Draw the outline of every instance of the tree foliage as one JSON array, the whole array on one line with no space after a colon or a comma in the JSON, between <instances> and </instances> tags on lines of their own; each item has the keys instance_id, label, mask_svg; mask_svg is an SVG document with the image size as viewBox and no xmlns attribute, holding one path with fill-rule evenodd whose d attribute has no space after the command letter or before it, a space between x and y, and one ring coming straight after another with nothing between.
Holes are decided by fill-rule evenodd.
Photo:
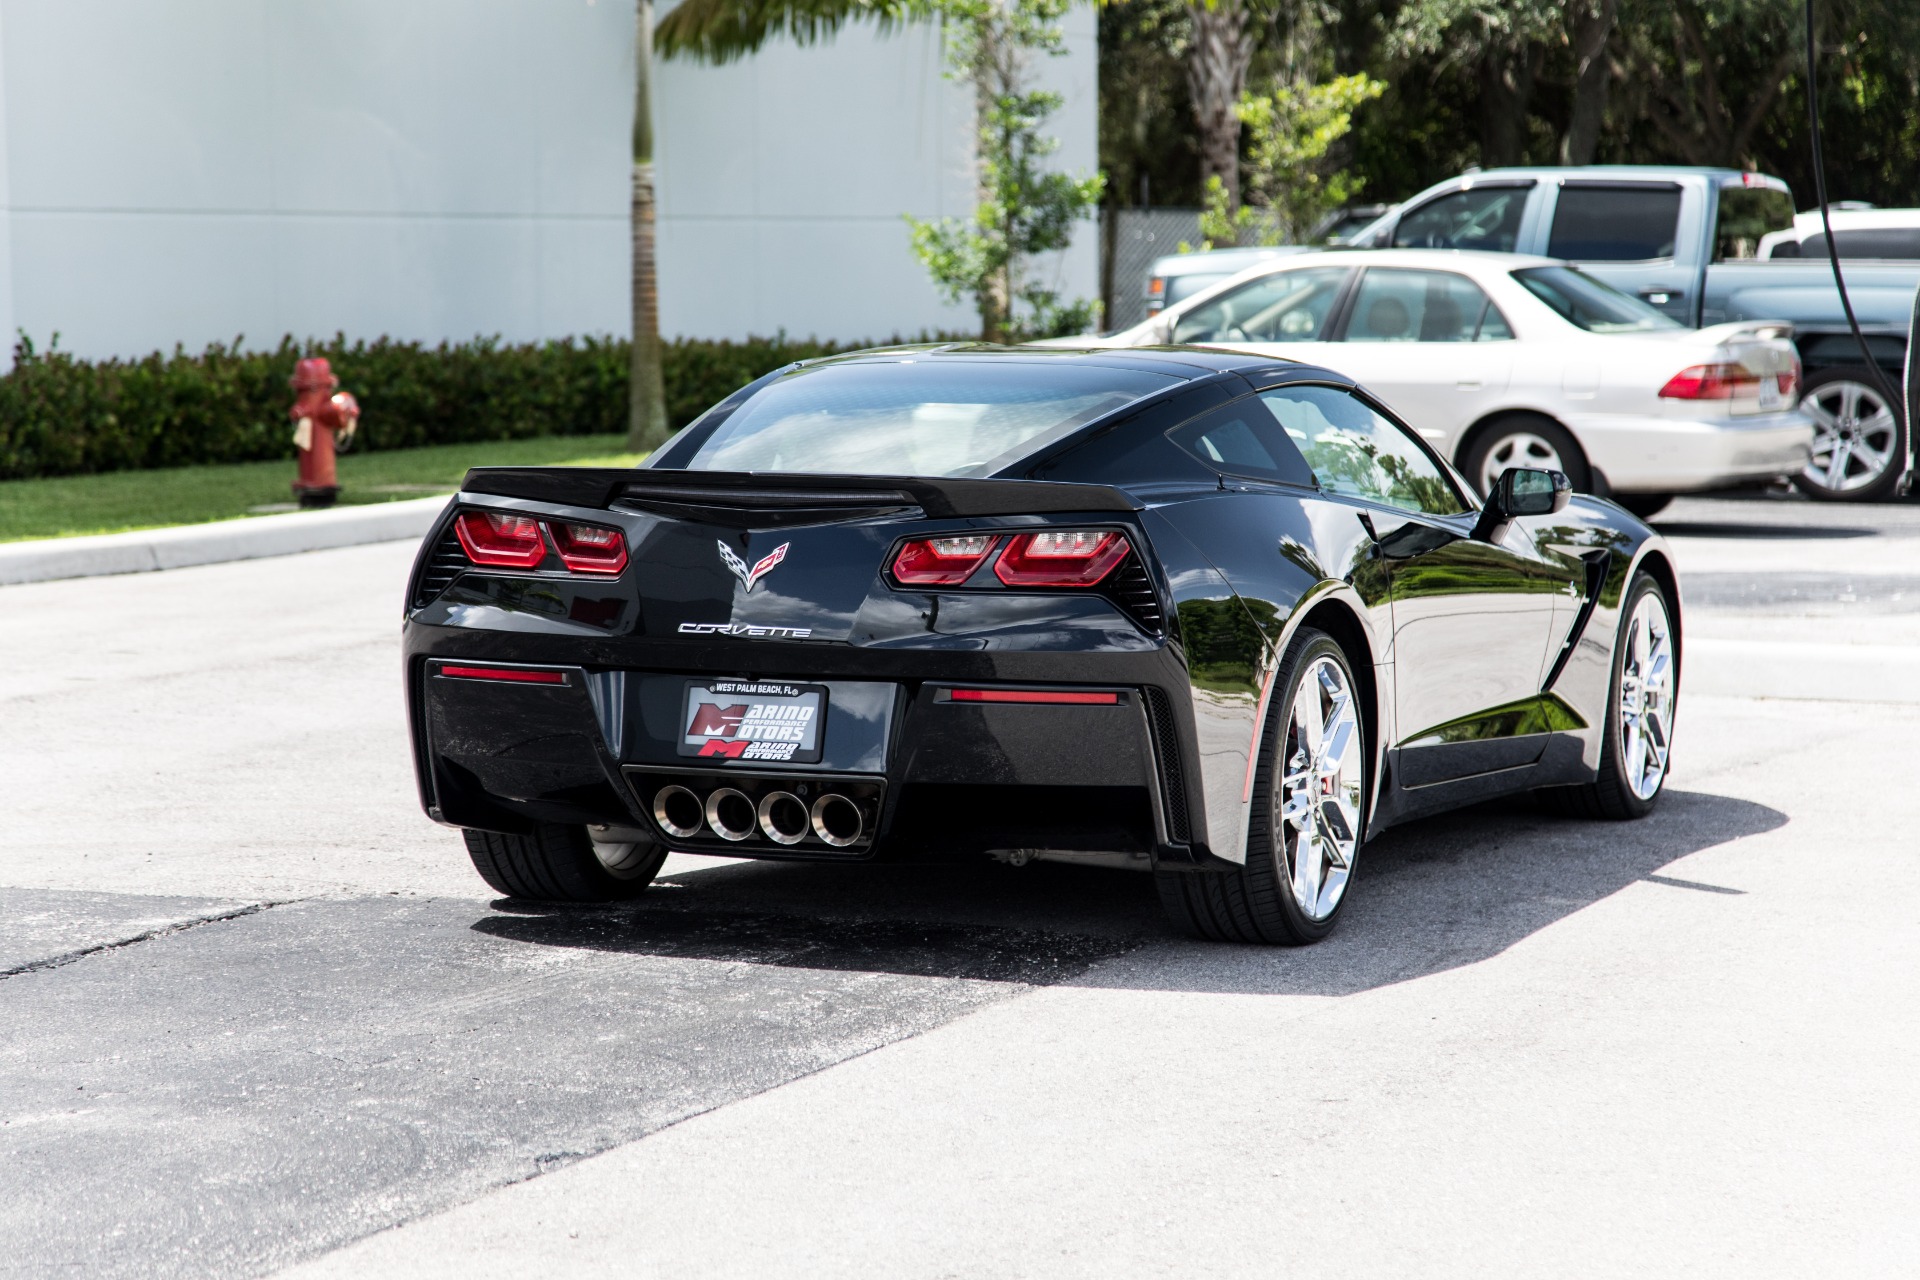
<instances>
[{"instance_id":1,"label":"tree foliage","mask_svg":"<svg viewBox=\"0 0 1920 1280\"><path fill-rule=\"evenodd\" d=\"M984 341L1012 341L1084 331L1098 322L1098 302L1066 299L1039 275L1037 257L1067 248L1075 223L1093 215L1105 186L1103 176L1078 177L1047 168L1044 162L1059 144L1044 133L1045 120L1063 104L1060 95L1033 88L1031 58L1062 53L1060 22L1069 0L942 0L949 76L972 84L977 108L976 163L978 202L972 217L923 220L908 216L914 252L949 301L972 300L978 312Z\"/></svg>"}]
</instances>

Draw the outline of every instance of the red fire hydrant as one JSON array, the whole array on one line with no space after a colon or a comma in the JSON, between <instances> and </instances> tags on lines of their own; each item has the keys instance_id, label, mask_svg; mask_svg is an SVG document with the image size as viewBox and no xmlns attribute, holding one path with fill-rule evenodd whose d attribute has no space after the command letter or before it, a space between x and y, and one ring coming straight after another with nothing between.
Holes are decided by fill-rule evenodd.
<instances>
[{"instance_id":1,"label":"red fire hydrant","mask_svg":"<svg viewBox=\"0 0 1920 1280\"><path fill-rule=\"evenodd\" d=\"M301 507L325 507L333 504L339 491L335 460L337 450L348 446L357 427L359 407L352 394L337 390L340 381L332 372L326 358L299 359L290 384L298 395L289 413L295 425L294 442L299 450L299 473L291 488Z\"/></svg>"}]
</instances>

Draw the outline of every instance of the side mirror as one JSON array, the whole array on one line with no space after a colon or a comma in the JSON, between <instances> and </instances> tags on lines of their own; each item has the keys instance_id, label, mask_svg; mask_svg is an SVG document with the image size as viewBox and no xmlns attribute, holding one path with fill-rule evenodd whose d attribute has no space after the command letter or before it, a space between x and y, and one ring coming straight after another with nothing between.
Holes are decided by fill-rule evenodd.
<instances>
[{"instance_id":1,"label":"side mirror","mask_svg":"<svg viewBox=\"0 0 1920 1280\"><path fill-rule=\"evenodd\" d=\"M1498 541L1507 526L1515 518L1554 514L1566 508L1571 498L1571 485L1566 475L1558 471L1513 467L1503 472L1488 496L1473 534L1477 540Z\"/></svg>"}]
</instances>

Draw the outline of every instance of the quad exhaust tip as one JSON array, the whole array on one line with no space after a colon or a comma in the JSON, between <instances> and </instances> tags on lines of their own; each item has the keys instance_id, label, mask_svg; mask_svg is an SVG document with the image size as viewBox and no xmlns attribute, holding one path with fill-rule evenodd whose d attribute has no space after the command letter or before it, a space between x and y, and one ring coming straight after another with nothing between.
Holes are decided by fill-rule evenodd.
<instances>
[{"instance_id":1,"label":"quad exhaust tip","mask_svg":"<svg viewBox=\"0 0 1920 1280\"><path fill-rule=\"evenodd\" d=\"M834 848L845 848L856 842L862 834L864 822L860 809L851 799L837 793L828 793L821 796L814 802L810 813L811 825L815 835L823 842Z\"/></svg>"},{"instance_id":2,"label":"quad exhaust tip","mask_svg":"<svg viewBox=\"0 0 1920 1280\"><path fill-rule=\"evenodd\" d=\"M720 787L708 795L704 810L708 826L723 839L732 842L740 842L750 837L756 829L756 809L751 799L738 789L730 787Z\"/></svg>"},{"instance_id":3,"label":"quad exhaust tip","mask_svg":"<svg viewBox=\"0 0 1920 1280\"><path fill-rule=\"evenodd\" d=\"M804 802L791 792L775 791L764 796L757 807L758 825L767 838L780 845L793 845L803 841L809 828L809 811Z\"/></svg>"},{"instance_id":4,"label":"quad exhaust tip","mask_svg":"<svg viewBox=\"0 0 1920 1280\"><path fill-rule=\"evenodd\" d=\"M801 844L810 833L829 847L842 849L856 844L865 833L865 817L859 805L846 795L834 792L822 793L810 805L793 791L778 790L767 793L757 802L736 787L720 786L703 798L686 786L671 783L656 791L651 811L661 830L671 837L689 839L709 832L731 843L745 842L757 832L780 847Z\"/></svg>"},{"instance_id":5,"label":"quad exhaust tip","mask_svg":"<svg viewBox=\"0 0 1920 1280\"><path fill-rule=\"evenodd\" d=\"M675 837L688 838L701 832L704 816L702 802L692 791L680 785L668 785L657 792L654 801L653 814L663 831Z\"/></svg>"}]
</instances>

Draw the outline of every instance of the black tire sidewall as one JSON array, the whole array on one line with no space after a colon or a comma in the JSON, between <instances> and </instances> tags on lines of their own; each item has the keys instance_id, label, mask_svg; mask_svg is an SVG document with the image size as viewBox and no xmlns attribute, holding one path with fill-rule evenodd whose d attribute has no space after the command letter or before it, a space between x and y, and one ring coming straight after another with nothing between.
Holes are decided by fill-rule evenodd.
<instances>
[{"instance_id":1,"label":"black tire sidewall","mask_svg":"<svg viewBox=\"0 0 1920 1280\"><path fill-rule=\"evenodd\" d=\"M1626 652L1627 631L1638 603L1647 594L1658 595L1667 616L1670 632L1673 626L1673 607L1664 590L1650 574L1640 571L1634 576L1623 599L1614 648L1607 713L1605 719L1607 737L1603 749L1602 785L1609 785L1615 794L1611 798L1623 818L1642 818L1653 810L1664 791L1671 769L1671 741L1667 769L1653 795L1642 800L1628 784L1624 775L1622 715L1620 697ZM1679 689L1678 670L1675 671L1673 718L1676 723Z\"/></svg>"},{"instance_id":2,"label":"black tire sidewall","mask_svg":"<svg viewBox=\"0 0 1920 1280\"><path fill-rule=\"evenodd\" d=\"M1554 445L1561 457L1566 475L1576 492L1591 492L1592 480L1591 467L1580 444L1564 426L1551 418L1531 413L1514 413L1497 418L1477 431L1468 447L1460 454L1459 469L1477 492L1480 474L1488 457L1503 438L1523 432L1540 436Z\"/></svg>"}]
</instances>

